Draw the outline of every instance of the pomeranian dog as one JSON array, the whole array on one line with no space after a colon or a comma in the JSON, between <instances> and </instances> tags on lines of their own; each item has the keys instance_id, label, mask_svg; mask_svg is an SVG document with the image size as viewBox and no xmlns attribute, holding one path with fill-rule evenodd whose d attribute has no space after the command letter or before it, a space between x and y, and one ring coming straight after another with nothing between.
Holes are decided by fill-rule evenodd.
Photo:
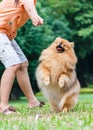
<instances>
[{"instance_id":1,"label":"pomeranian dog","mask_svg":"<svg viewBox=\"0 0 93 130\"><path fill-rule=\"evenodd\" d=\"M57 37L53 43L46 49L43 50L39 59L40 62L37 68L36 69L36 78L38 86L48 100L51 108L52 108L53 111L58 112L67 112L71 109L77 104L79 92L80 90L80 84L77 78L75 68L76 68L77 58L75 54L74 47L74 43L70 42L67 40L60 37Z\"/></svg>"}]
</instances>

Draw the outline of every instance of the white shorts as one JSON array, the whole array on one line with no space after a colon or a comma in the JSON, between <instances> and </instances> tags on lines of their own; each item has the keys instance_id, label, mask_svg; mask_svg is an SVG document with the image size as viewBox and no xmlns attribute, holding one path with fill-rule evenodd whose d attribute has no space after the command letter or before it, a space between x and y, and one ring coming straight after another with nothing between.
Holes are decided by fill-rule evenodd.
<instances>
[{"instance_id":1,"label":"white shorts","mask_svg":"<svg viewBox=\"0 0 93 130\"><path fill-rule=\"evenodd\" d=\"M2 33L0 33L0 60L6 68L7 68L14 65L22 63L27 61L27 58L26 57L19 46L16 42L15 40L10 40L12 41L9 40L6 34Z\"/></svg>"}]
</instances>

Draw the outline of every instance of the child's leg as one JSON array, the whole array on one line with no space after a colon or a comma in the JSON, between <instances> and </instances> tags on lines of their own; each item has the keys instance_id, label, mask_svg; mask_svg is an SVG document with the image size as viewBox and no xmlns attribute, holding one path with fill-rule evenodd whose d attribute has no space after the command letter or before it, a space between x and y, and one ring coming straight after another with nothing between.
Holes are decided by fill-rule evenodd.
<instances>
[{"instance_id":1,"label":"child's leg","mask_svg":"<svg viewBox=\"0 0 93 130\"><path fill-rule=\"evenodd\" d=\"M2 76L1 81L1 92L0 97L1 95L1 101L0 108L3 110L8 104L9 97L10 93L13 83L16 73L17 69L18 71L19 65L15 65L15 66L10 67L5 70Z\"/></svg>"},{"instance_id":2,"label":"child's leg","mask_svg":"<svg viewBox=\"0 0 93 130\"><path fill-rule=\"evenodd\" d=\"M20 87L23 92L27 98L28 100L28 104L30 108L32 108L40 105L39 101L37 100L33 93L31 85L28 74L27 70L28 64L29 63L26 62L22 63L20 68L18 72L17 73L17 79Z\"/></svg>"},{"instance_id":3,"label":"child's leg","mask_svg":"<svg viewBox=\"0 0 93 130\"><path fill-rule=\"evenodd\" d=\"M20 60L17 54L13 48L11 44L11 42L8 38L6 34L2 33L0 33L0 59L3 64L6 68L2 76L1 81L1 87L0 92L1 90L0 94L1 100L0 107L0 111L1 113L4 109L5 111L5 109L8 104L9 97L12 86L16 73L20 66ZM7 107L7 111L9 110Z\"/></svg>"},{"instance_id":4,"label":"child's leg","mask_svg":"<svg viewBox=\"0 0 93 130\"><path fill-rule=\"evenodd\" d=\"M20 87L23 92L27 98L28 99L28 103L30 108L34 107L39 106L40 102L38 101L34 95L33 91L32 90L31 84L29 78L27 68L28 70L28 63L27 59L19 46L16 42L17 41L13 40L11 42L13 47L20 59L21 63L20 69L18 71L16 77L17 75L17 79Z\"/></svg>"}]
</instances>

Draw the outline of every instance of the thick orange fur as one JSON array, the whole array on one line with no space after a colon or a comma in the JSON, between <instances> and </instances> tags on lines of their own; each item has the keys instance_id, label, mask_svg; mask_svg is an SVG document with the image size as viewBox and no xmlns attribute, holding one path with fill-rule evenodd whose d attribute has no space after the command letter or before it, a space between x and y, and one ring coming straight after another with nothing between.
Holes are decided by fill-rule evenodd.
<instances>
[{"instance_id":1,"label":"thick orange fur","mask_svg":"<svg viewBox=\"0 0 93 130\"><path fill-rule=\"evenodd\" d=\"M36 70L36 78L38 85L40 89L46 97L48 100L53 111L59 112L61 111L66 112L73 108L76 104L78 100L78 96L80 88L80 86L79 82L77 78L75 69L77 61L77 57L76 56L73 47L74 49L74 44L60 37L59 37L55 39L55 40L47 49L43 50L39 59L40 62ZM62 44L63 52L57 52L57 46L60 44L58 43Z\"/></svg>"}]
</instances>

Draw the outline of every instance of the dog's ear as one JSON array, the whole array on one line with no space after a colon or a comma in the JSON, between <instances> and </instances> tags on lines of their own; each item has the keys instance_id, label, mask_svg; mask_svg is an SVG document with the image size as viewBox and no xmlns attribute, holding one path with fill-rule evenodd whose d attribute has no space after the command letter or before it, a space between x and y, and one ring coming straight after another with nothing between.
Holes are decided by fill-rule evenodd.
<instances>
[{"instance_id":1,"label":"dog's ear","mask_svg":"<svg viewBox=\"0 0 93 130\"><path fill-rule=\"evenodd\" d=\"M47 49L44 49L41 53L40 58L39 56L39 61L43 61L45 59L49 58L47 51Z\"/></svg>"},{"instance_id":2,"label":"dog's ear","mask_svg":"<svg viewBox=\"0 0 93 130\"><path fill-rule=\"evenodd\" d=\"M60 37L56 37L55 40L56 41L61 40L59 39L63 39Z\"/></svg>"},{"instance_id":3,"label":"dog's ear","mask_svg":"<svg viewBox=\"0 0 93 130\"><path fill-rule=\"evenodd\" d=\"M42 51L40 56L39 59L40 63L44 58L44 51Z\"/></svg>"},{"instance_id":4,"label":"dog's ear","mask_svg":"<svg viewBox=\"0 0 93 130\"><path fill-rule=\"evenodd\" d=\"M70 42L71 47L74 48L74 42Z\"/></svg>"}]
</instances>

